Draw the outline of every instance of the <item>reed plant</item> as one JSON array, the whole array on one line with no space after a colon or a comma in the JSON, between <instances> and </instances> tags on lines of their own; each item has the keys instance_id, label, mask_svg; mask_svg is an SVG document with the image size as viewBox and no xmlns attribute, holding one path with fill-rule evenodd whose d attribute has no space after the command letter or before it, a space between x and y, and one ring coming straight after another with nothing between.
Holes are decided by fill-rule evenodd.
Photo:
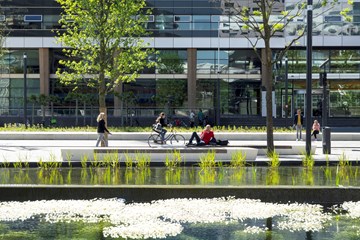
<instances>
[{"instance_id":1,"label":"reed plant","mask_svg":"<svg viewBox=\"0 0 360 240\"><path fill-rule=\"evenodd\" d=\"M43 160L40 156L40 158L37 164L39 168L46 170L48 170L59 169L61 166L61 162L57 161L43 161Z\"/></svg>"},{"instance_id":2,"label":"reed plant","mask_svg":"<svg viewBox=\"0 0 360 240\"><path fill-rule=\"evenodd\" d=\"M199 177L201 184L212 184L216 183L217 176L216 171L214 168L203 168L201 172L199 173Z\"/></svg>"},{"instance_id":3,"label":"reed plant","mask_svg":"<svg viewBox=\"0 0 360 240\"><path fill-rule=\"evenodd\" d=\"M327 153L325 156L326 165L323 171L324 171L324 174L326 181L329 181L327 182L331 181L332 177L332 172L330 167L329 166L329 156Z\"/></svg>"},{"instance_id":4,"label":"reed plant","mask_svg":"<svg viewBox=\"0 0 360 240\"><path fill-rule=\"evenodd\" d=\"M125 165L127 169L132 168L134 163L133 160L132 156L127 152L124 154L125 160Z\"/></svg>"},{"instance_id":5,"label":"reed plant","mask_svg":"<svg viewBox=\"0 0 360 240\"><path fill-rule=\"evenodd\" d=\"M257 167L253 165L251 167L252 177L253 183L256 183L257 181Z\"/></svg>"},{"instance_id":6,"label":"reed plant","mask_svg":"<svg viewBox=\"0 0 360 240\"><path fill-rule=\"evenodd\" d=\"M345 184L349 184L350 180L350 179L352 176L352 170L351 165L352 165L345 153L342 153L338 158L339 161L337 166L336 173L336 185Z\"/></svg>"},{"instance_id":7,"label":"reed plant","mask_svg":"<svg viewBox=\"0 0 360 240\"><path fill-rule=\"evenodd\" d=\"M301 160L302 158L302 163L303 167L310 169L313 169L313 165L314 167L315 162L314 158L312 154L308 154L304 152L302 154Z\"/></svg>"},{"instance_id":8,"label":"reed plant","mask_svg":"<svg viewBox=\"0 0 360 240\"><path fill-rule=\"evenodd\" d=\"M21 160L18 161L14 162L13 163L13 167L16 168L23 168L23 164Z\"/></svg>"},{"instance_id":9,"label":"reed plant","mask_svg":"<svg viewBox=\"0 0 360 240\"><path fill-rule=\"evenodd\" d=\"M124 177L125 181L125 185L126 184L132 183L133 179L133 170L127 167L125 171Z\"/></svg>"},{"instance_id":10,"label":"reed plant","mask_svg":"<svg viewBox=\"0 0 360 240\"><path fill-rule=\"evenodd\" d=\"M178 150L174 149L170 154L169 151L166 155L165 160L165 165L166 167L171 169L176 168L180 166L182 161L182 157L180 151L181 150ZM171 158L170 156L171 153Z\"/></svg>"},{"instance_id":11,"label":"reed plant","mask_svg":"<svg viewBox=\"0 0 360 240\"><path fill-rule=\"evenodd\" d=\"M20 165L19 168L29 168L29 161L30 157L28 153L27 153L23 155L19 154L18 157L18 161Z\"/></svg>"},{"instance_id":12,"label":"reed plant","mask_svg":"<svg viewBox=\"0 0 360 240\"><path fill-rule=\"evenodd\" d=\"M279 169L276 167L272 167L267 170L266 179L266 184L269 185L278 185L280 182L280 178Z\"/></svg>"},{"instance_id":13,"label":"reed plant","mask_svg":"<svg viewBox=\"0 0 360 240\"><path fill-rule=\"evenodd\" d=\"M100 167L101 167L101 160L100 162L99 157L98 155L94 150L93 155L93 161L90 162L91 167L95 168Z\"/></svg>"},{"instance_id":14,"label":"reed plant","mask_svg":"<svg viewBox=\"0 0 360 240\"><path fill-rule=\"evenodd\" d=\"M88 155L84 154L86 155L82 155L80 160L82 168L87 168L88 159L89 159Z\"/></svg>"},{"instance_id":15,"label":"reed plant","mask_svg":"<svg viewBox=\"0 0 360 240\"><path fill-rule=\"evenodd\" d=\"M234 170L232 171L230 176L230 180L234 182L235 186L236 185L244 181L246 175L245 172L246 174L245 168L240 168L236 169L232 169Z\"/></svg>"},{"instance_id":16,"label":"reed plant","mask_svg":"<svg viewBox=\"0 0 360 240\"><path fill-rule=\"evenodd\" d=\"M212 168L216 167L216 162L215 160L216 152L213 148L212 150L209 150L205 155L201 155L200 158L200 162L199 164L200 168L204 169L208 168Z\"/></svg>"},{"instance_id":17,"label":"reed plant","mask_svg":"<svg viewBox=\"0 0 360 240\"><path fill-rule=\"evenodd\" d=\"M135 184L140 184L142 185L146 183L149 178L150 178L151 174L150 168L146 167L141 167L143 168L138 168L135 175Z\"/></svg>"},{"instance_id":18,"label":"reed plant","mask_svg":"<svg viewBox=\"0 0 360 240\"><path fill-rule=\"evenodd\" d=\"M230 167L236 167L234 168L243 167L246 165L246 152L240 151L236 151L231 154Z\"/></svg>"},{"instance_id":19,"label":"reed plant","mask_svg":"<svg viewBox=\"0 0 360 240\"><path fill-rule=\"evenodd\" d=\"M10 166L10 161L9 163L5 157L1 163L0 163L2 168L9 168Z\"/></svg>"},{"instance_id":20,"label":"reed plant","mask_svg":"<svg viewBox=\"0 0 360 240\"><path fill-rule=\"evenodd\" d=\"M182 169L180 168L173 169L175 168L171 169L167 169L165 173L165 180L166 184L173 184L177 185L180 184L181 180L181 177Z\"/></svg>"},{"instance_id":21,"label":"reed plant","mask_svg":"<svg viewBox=\"0 0 360 240\"><path fill-rule=\"evenodd\" d=\"M20 169L20 171L18 171L18 172L14 174L14 179L13 177L15 184L28 184L32 182L32 181L29 175L29 171L27 168L26 170Z\"/></svg>"},{"instance_id":22,"label":"reed plant","mask_svg":"<svg viewBox=\"0 0 360 240\"><path fill-rule=\"evenodd\" d=\"M120 166L120 159L119 154L117 150L116 150L110 153L111 158L110 161L110 167L113 168L119 168Z\"/></svg>"},{"instance_id":23,"label":"reed plant","mask_svg":"<svg viewBox=\"0 0 360 240\"><path fill-rule=\"evenodd\" d=\"M339 166L340 167L344 167L351 166L351 164L349 160L349 159L344 152L338 157L339 163L338 162Z\"/></svg>"},{"instance_id":24,"label":"reed plant","mask_svg":"<svg viewBox=\"0 0 360 240\"><path fill-rule=\"evenodd\" d=\"M72 165L72 154L70 152L66 152L66 160L68 164L68 168L69 166L71 169Z\"/></svg>"},{"instance_id":25,"label":"reed plant","mask_svg":"<svg viewBox=\"0 0 360 240\"><path fill-rule=\"evenodd\" d=\"M304 181L305 185L314 185L314 179L313 168L311 167L306 167L308 168L304 168L302 174L302 178L305 182Z\"/></svg>"},{"instance_id":26,"label":"reed plant","mask_svg":"<svg viewBox=\"0 0 360 240\"><path fill-rule=\"evenodd\" d=\"M86 166L82 168L80 174L80 178L81 184L87 184L88 174L88 172Z\"/></svg>"},{"instance_id":27,"label":"reed plant","mask_svg":"<svg viewBox=\"0 0 360 240\"><path fill-rule=\"evenodd\" d=\"M278 153L274 150L273 152L268 152L267 155L269 159L269 162L268 163L270 167L275 168L280 166L280 158Z\"/></svg>"},{"instance_id":28,"label":"reed plant","mask_svg":"<svg viewBox=\"0 0 360 240\"><path fill-rule=\"evenodd\" d=\"M71 167L66 176L66 182L67 184L71 184L72 182L72 169Z\"/></svg>"},{"instance_id":29,"label":"reed plant","mask_svg":"<svg viewBox=\"0 0 360 240\"><path fill-rule=\"evenodd\" d=\"M135 159L137 168L141 169L146 168L147 168L151 165L150 164L151 159L149 154L137 152L135 154Z\"/></svg>"}]
</instances>

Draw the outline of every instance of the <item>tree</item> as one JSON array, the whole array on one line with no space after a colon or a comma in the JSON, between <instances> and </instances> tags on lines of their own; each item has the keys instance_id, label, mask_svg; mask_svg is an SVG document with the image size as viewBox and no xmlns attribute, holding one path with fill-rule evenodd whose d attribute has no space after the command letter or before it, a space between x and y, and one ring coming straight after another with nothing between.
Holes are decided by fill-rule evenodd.
<instances>
[{"instance_id":1,"label":"tree","mask_svg":"<svg viewBox=\"0 0 360 240\"><path fill-rule=\"evenodd\" d=\"M45 122L45 112L49 102L48 100L48 96L47 96L44 94L40 94L38 98L38 102L41 106L42 118L43 125Z\"/></svg>"},{"instance_id":2,"label":"tree","mask_svg":"<svg viewBox=\"0 0 360 240\"><path fill-rule=\"evenodd\" d=\"M67 47L63 51L70 58L59 62L66 66L66 70L57 69L57 74L62 82L68 84L75 83L87 78L87 86L98 89L99 103L100 112L106 112L106 106L105 97L110 93L122 82L127 82L134 81L138 76L140 71L146 67L153 67L155 62L147 61L148 55L154 53L153 49L149 48L140 37L147 35L144 27L147 17L141 12L145 6L145 0L57 0L61 5L64 11L60 22L65 28L65 33L58 33L58 41Z\"/></svg>"},{"instance_id":3,"label":"tree","mask_svg":"<svg viewBox=\"0 0 360 240\"><path fill-rule=\"evenodd\" d=\"M35 109L35 104L39 103L38 102L38 97L35 95L31 95L29 98L29 102L33 103L32 104L32 119L31 124L34 125L34 121Z\"/></svg>"},{"instance_id":4,"label":"tree","mask_svg":"<svg viewBox=\"0 0 360 240\"><path fill-rule=\"evenodd\" d=\"M273 0L259 0L255 1L233 0L225 0L223 7L229 9L230 15L228 19L231 23L236 23L239 29L255 51L262 64L262 84L266 91L266 115L267 137L267 148L269 153L274 152L273 123L273 113L272 91L274 82L272 69L274 64L282 59L291 46L293 46L300 38L304 36L307 23L303 20L301 24L295 24L294 34L286 44L285 49L279 49L275 57L271 47L271 40L278 35L283 35L284 31L288 27L292 26L297 19L305 19L307 3L306 0L288 1L292 3L285 7L283 1ZM313 8L318 10L313 17L315 19L331 9L338 3L338 0L319 0L317 3L313 4ZM347 14L350 10L346 8L339 13L347 20L352 20ZM323 23L314 21L315 27ZM261 46L263 49L261 56L258 50ZM352 4L352 0L348 0L348 5Z\"/></svg>"},{"instance_id":5,"label":"tree","mask_svg":"<svg viewBox=\"0 0 360 240\"><path fill-rule=\"evenodd\" d=\"M70 91L72 92L69 92L65 98L66 101L75 101L75 126L78 126L78 120L79 104L80 99L81 101L82 94L79 93L74 91Z\"/></svg>"},{"instance_id":6,"label":"tree","mask_svg":"<svg viewBox=\"0 0 360 240\"><path fill-rule=\"evenodd\" d=\"M134 106L134 105L136 102L136 97L133 91L128 91L126 92L122 92L121 94L117 93L115 93L115 96L122 102L121 109L121 113L122 113L123 108L125 105L126 119L126 123L128 123L129 113L130 113L129 108ZM121 122L121 126L124 126L124 114L121 114L121 117L122 115ZM132 117L130 114L130 119L132 119ZM129 125L131 125L130 123Z\"/></svg>"}]
</instances>

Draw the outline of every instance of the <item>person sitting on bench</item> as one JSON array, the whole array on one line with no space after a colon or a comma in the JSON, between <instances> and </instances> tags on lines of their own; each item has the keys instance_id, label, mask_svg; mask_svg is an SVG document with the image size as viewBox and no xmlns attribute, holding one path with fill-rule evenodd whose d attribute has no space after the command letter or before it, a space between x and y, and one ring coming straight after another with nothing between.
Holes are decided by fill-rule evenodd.
<instances>
[{"instance_id":1,"label":"person sitting on bench","mask_svg":"<svg viewBox=\"0 0 360 240\"><path fill-rule=\"evenodd\" d=\"M193 132L191 138L190 136L189 142L185 145L192 145L192 141L195 139L197 143L197 145L207 145L211 143L212 143L216 144L216 140L214 136L214 132L211 130L211 126L210 125L206 125L204 129L201 133L200 136L195 132Z\"/></svg>"}]
</instances>

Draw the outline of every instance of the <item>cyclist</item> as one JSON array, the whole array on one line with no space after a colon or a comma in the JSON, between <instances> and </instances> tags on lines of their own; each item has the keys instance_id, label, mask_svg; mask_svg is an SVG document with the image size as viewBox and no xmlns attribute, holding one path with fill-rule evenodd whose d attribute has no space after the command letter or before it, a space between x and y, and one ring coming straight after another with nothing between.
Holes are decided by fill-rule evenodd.
<instances>
[{"instance_id":1,"label":"cyclist","mask_svg":"<svg viewBox=\"0 0 360 240\"><path fill-rule=\"evenodd\" d=\"M159 132L161 137L161 144L163 144L164 143L165 135L167 131L164 127L166 127L167 126L165 118L166 118L165 113L163 112L161 112L155 122L156 122L157 126L160 126L160 129L156 128L161 132Z\"/></svg>"}]
</instances>

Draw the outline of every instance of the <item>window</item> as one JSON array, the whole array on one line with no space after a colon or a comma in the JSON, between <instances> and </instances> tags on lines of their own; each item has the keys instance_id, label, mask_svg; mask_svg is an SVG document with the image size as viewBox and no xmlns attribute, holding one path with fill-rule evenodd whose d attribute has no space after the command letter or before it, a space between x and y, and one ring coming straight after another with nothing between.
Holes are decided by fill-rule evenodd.
<instances>
[{"instance_id":1,"label":"window","mask_svg":"<svg viewBox=\"0 0 360 240\"><path fill-rule=\"evenodd\" d=\"M174 15L174 22L190 22L191 20L191 16L189 15Z\"/></svg>"},{"instance_id":2,"label":"window","mask_svg":"<svg viewBox=\"0 0 360 240\"><path fill-rule=\"evenodd\" d=\"M24 21L27 22L42 22L42 15L25 15L24 17Z\"/></svg>"},{"instance_id":3,"label":"window","mask_svg":"<svg viewBox=\"0 0 360 240\"><path fill-rule=\"evenodd\" d=\"M4 22L5 20L5 15L0 15L0 22Z\"/></svg>"}]
</instances>

